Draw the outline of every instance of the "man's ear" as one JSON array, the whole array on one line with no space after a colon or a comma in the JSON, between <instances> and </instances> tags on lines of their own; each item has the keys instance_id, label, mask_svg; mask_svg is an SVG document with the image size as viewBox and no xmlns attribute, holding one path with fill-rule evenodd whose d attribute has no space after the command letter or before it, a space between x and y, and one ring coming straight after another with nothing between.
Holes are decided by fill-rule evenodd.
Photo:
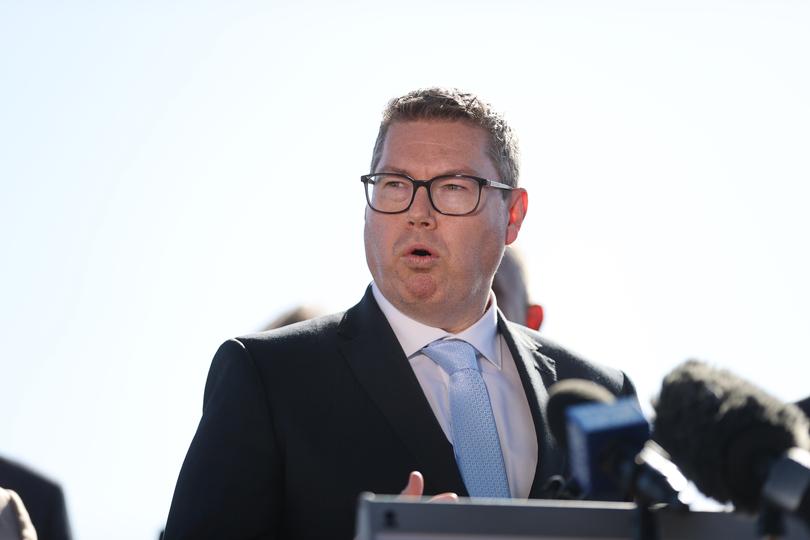
<instances>
[{"instance_id":1,"label":"man's ear","mask_svg":"<svg viewBox=\"0 0 810 540\"><path fill-rule=\"evenodd\" d=\"M517 188L510 193L509 219L508 219L505 243L507 246L516 240L528 207L528 195L525 189Z\"/></svg>"}]
</instances>

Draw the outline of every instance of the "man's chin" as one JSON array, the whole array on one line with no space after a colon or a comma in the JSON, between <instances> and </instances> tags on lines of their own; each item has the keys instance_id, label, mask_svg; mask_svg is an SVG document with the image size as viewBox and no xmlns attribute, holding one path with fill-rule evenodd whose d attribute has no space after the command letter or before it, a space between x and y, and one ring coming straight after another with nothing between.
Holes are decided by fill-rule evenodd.
<instances>
[{"instance_id":1,"label":"man's chin","mask_svg":"<svg viewBox=\"0 0 810 540\"><path fill-rule=\"evenodd\" d=\"M410 277L405 284L405 289L407 293L407 300L414 303L429 302L435 300L438 290L438 285L433 276L425 274Z\"/></svg>"}]
</instances>

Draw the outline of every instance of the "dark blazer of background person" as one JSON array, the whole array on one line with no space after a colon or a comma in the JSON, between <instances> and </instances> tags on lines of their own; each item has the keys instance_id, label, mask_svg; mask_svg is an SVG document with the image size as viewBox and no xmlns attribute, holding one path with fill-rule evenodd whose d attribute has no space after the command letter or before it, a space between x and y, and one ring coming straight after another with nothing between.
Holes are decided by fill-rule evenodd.
<instances>
[{"instance_id":1,"label":"dark blazer of background person","mask_svg":"<svg viewBox=\"0 0 810 540\"><path fill-rule=\"evenodd\" d=\"M363 300L349 311L225 342L214 357L205 390L203 416L180 473L166 528L165 540L212 538L353 538L357 496L364 491L393 494L401 491L410 471L419 469L424 475L427 495L450 491L465 497L467 493L454 458L453 449L439 425L394 334L368 288ZM544 414L548 387L560 378L590 378L618 394L635 394L630 381L619 371L590 364L540 337L536 331L506 321L499 313L499 329L508 344L528 398L538 442L539 460L530 497L546 497L542 486L550 476L563 473L565 458L552 439Z\"/></svg>"},{"instance_id":2,"label":"dark blazer of background person","mask_svg":"<svg viewBox=\"0 0 810 540\"><path fill-rule=\"evenodd\" d=\"M34 472L22 465L0 457L0 486L13 490L21 497L36 531L39 540L69 540L71 536L64 495L59 485Z\"/></svg>"}]
</instances>

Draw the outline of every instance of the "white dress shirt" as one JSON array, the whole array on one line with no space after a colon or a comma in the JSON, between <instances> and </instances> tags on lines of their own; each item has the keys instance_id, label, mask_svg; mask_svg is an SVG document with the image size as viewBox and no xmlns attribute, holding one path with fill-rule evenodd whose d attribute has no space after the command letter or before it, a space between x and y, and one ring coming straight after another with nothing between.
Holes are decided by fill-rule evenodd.
<instances>
[{"instance_id":1,"label":"white dress shirt","mask_svg":"<svg viewBox=\"0 0 810 540\"><path fill-rule=\"evenodd\" d=\"M393 330L445 435L452 444L448 390L449 376L441 367L421 352L422 348L434 341L446 337L452 337L466 341L478 350L481 373L488 391L505 464L511 496L517 498L528 497L534 477L538 456L537 440L530 409L514 360L502 336L498 335L497 318L497 306L494 293L490 293L489 307L482 317L473 325L457 334L425 325L404 315L385 298L375 283L371 283L374 297Z\"/></svg>"}]
</instances>

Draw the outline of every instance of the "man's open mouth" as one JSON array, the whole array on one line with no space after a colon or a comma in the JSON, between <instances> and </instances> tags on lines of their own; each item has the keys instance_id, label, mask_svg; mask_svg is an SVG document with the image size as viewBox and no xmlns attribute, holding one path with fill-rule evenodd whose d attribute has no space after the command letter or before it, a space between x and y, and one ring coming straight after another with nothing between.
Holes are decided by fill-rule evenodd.
<instances>
[{"instance_id":1,"label":"man's open mouth","mask_svg":"<svg viewBox=\"0 0 810 540\"><path fill-rule=\"evenodd\" d=\"M428 268L433 266L439 257L437 253L432 250L429 246L421 245L417 244L409 247L404 253L404 258L407 262L408 265L417 268Z\"/></svg>"}]
</instances>

